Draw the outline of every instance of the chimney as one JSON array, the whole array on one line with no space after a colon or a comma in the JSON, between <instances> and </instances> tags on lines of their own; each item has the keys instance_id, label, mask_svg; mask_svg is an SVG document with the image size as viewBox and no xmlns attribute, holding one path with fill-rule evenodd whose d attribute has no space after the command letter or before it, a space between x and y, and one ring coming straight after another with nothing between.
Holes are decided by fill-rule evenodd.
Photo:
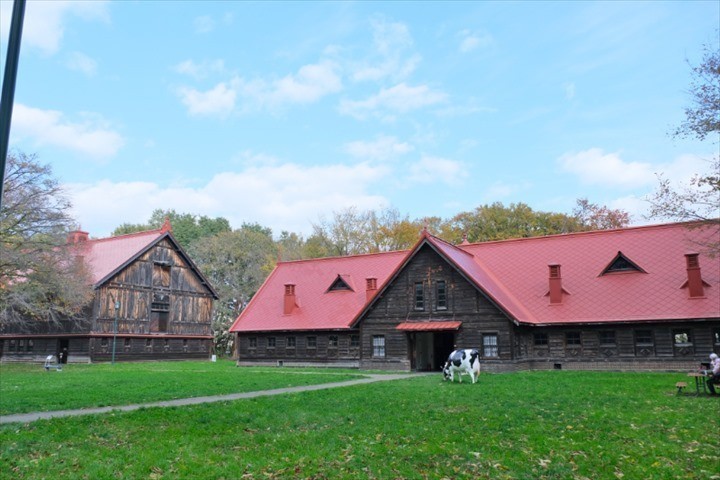
<instances>
[{"instance_id":1,"label":"chimney","mask_svg":"<svg viewBox=\"0 0 720 480\"><path fill-rule=\"evenodd\" d=\"M284 312L283 310L284 315L288 315L292 313L296 305L295 284L285 284L284 305Z\"/></svg>"},{"instance_id":2,"label":"chimney","mask_svg":"<svg viewBox=\"0 0 720 480\"><path fill-rule=\"evenodd\" d=\"M89 233L84 231L79 230L75 230L69 232L67 236L67 244L76 244L84 242L89 239Z\"/></svg>"},{"instance_id":3,"label":"chimney","mask_svg":"<svg viewBox=\"0 0 720 480\"><path fill-rule=\"evenodd\" d=\"M690 298L694 298L705 297L704 288L699 261L699 253L685 253L686 260L687 276L687 284Z\"/></svg>"},{"instance_id":4,"label":"chimney","mask_svg":"<svg viewBox=\"0 0 720 480\"><path fill-rule=\"evenodd\" d=\"M563 292L561 275L560 264L549 264L549 290L550 304L562 304L562 294Z\"/></svg>"},{"instance_id":5,"label":"chimney","mask_svg":"<svg viewBox=\"0 0 720 480\"><path fill-rule=\"evenodd\" d=\"M366 301L369 301L374 295L377 289L377 279L375 278L366 278Z\"/></svg>"}]
</instances>

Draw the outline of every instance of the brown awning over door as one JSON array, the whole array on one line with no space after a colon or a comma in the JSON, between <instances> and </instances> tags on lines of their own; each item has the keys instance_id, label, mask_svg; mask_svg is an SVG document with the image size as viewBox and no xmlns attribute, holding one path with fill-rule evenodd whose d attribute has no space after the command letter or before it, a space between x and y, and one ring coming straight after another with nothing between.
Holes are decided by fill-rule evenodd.
<instances>
[{"instance_id":1,"label":"brown awning over door","mask_svg":"<svg viewBox=\"0 0 720 480\"><path fill-rule=\"evenodd\" d=\"M463 323L460 321L428 321L426 322L404 322L399 324L395 329L402 331L427 331L425 332L439 331L458 330Z\"/></svg>"}]
</instances>

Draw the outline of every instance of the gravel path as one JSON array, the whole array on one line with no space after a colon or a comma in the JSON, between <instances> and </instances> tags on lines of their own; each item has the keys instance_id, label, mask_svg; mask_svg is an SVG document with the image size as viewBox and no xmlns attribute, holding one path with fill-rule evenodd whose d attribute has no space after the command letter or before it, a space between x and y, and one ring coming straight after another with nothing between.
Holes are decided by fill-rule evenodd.
<instances>
[{"instance_id":1,"label":"gravel path","mask_svg":"<svg viewBox=\"0 0 720 480\"><path fill-rule=\"evenodd\" d=\"M291 393L337 388L370 383L404 379L416 377L418 373L404 373L400 374L369 374L364 378L332 383L282 388L269 390L210 396L188 398L129 405L79 409L73 410L64 410L18 414L0 416L0 424L17 422L26 423L42 419L107 413L115 411L133 411L141 408L181 406L253 398Z\"/></svg>"}]
</instances>

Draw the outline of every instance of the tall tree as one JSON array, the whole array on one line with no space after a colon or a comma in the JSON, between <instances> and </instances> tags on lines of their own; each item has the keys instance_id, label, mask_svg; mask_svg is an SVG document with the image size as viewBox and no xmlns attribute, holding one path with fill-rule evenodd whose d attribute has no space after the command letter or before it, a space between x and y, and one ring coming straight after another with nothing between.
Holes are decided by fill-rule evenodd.
<instances>
[{"instance_id":1,"label":"tall tree","mask_svg":"<svg viewBox=\"0 0 720 480\"><path fill-rule=\"evenodd\" d=\"M202 238L212 236L222 232L229 232L231 229L228 220L222 217L213 218L186 213L178 213L173 209L166 210L160 209L155 209L149 220L146 224L130 224L126 223L121 225L114 230L111 234L114 236L160 228L166 219L170 221L174 237L182 247L187 249L193 243Z\"/></svg>"},{"instance_id":2,"label":"tall tree","mask_svg":"<svg viewBox=\"0 0 720 480\"><path fill-rule=\"evenodd\" d=\"M42 329L63 322L80 322L84 320L83 310L88 304L92 295L89 276L78 252L66 245L67 232L73 228L75 222L69 215L70 203L48 165L41 164L35 155L15 153L8 156L2 203L0 211L0 321L3 329L17 331Z\"/></svg>"},{"instance_id":3,"label":"tall tree","mask_svg":"<svg viewBox=\"0 0 720 480\"><path fill-rule=\"evenodd\" d=\"M216 347L221 353L231 347L232 338L227 331L232 323L252 297L274 267L277 257L277 250L269 229L265 229L256 224L244 224L241 228L230 232L225 231L192 244L189 253L202 272L206 275L218 293L219 298L215 311L213 324L216 340Z\"/></svg>"},{"instance_id":4,"label":"tall tree","mask_svg":"<svg viewBox=\"0 0 720 480\"><path fill-rule=\"evenodd\" d=\"M627 212L620 209L611 209L606 206L592 203L586 198L581 198L576 200L576 207L573 211L573 215L580 223L583 229L592 230L598 230L622 228L630 224L630 216Z\"/></svg>"},{"instance_id":5,"label":"tall tree","mask_svg":"<svg viewBox=\"0 0 720 480\"><path fill-rule=\"evenodd\" d=\"M720 48L716 43L704 45L702 59L699 65L692 67L692 79L689 91L690 103L685 109L685 119L671 134L674 139L693 138L702 141L709 141L713 146L714 155L707 159L707 171L697 172L687 184L674 185L661 175L658 176L659 184L650 199L650 218L669 219L684 221L695 221L694 226L709 226L716 229L720 223ZM715 234L711 234L701 247L706 248L710 254L720 254L720 242Z\"/></svg>"}]
</instances>

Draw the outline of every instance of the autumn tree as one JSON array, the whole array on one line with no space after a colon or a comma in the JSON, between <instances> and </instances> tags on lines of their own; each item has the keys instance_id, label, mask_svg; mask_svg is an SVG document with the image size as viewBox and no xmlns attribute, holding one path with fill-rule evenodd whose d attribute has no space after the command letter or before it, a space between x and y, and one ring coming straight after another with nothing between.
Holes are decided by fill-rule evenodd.
<instances>
[{"instance_id":1,"label":"autumn tree","mask_svg":"<svg viewBox=\"0 0 720 480\"><path fill-rule=\"evenodd\" d=\"M48 165L42 165L34 154L14 153L7 156L7 166L0 217L0 323L3 331L47 331L64 323L85 322L84 310L92 296L89 276L82 260L72 248L66 245L67 233L74 228L75 222L69 215L70 203Z\"/></svg>"},{"instance_id":2,"label":"autumn tree","mask_svg":"<svg viewBox=\"0 0 720 480\"><path fill-rule=\"evenodd\" d=\"M586 198L581 198L576 201L576 207L573 211L573 215L580 223L581 229L588 230L598 230L622 228L628 226L630 222L630 216L626 211L619 209L611 209L606 206L592 203Z\"/></svg>"},{"instance_id":3,"label":"autumn tree","mask_svg":"<svg viewBox=\"0 0 720 480\"><path fill-rule=\"evenodd\" d=\"M222 353L232 348L232 337L227 330L275 266L277 255L277 249L272 237L271 230L256 224L243 224L241 228L231 231L224 231L192 244L189 250L190 255L203 273L218 292L219 299L216 305L212 328L215 334L216 349Z\"/></svg>"}]
</instances>

